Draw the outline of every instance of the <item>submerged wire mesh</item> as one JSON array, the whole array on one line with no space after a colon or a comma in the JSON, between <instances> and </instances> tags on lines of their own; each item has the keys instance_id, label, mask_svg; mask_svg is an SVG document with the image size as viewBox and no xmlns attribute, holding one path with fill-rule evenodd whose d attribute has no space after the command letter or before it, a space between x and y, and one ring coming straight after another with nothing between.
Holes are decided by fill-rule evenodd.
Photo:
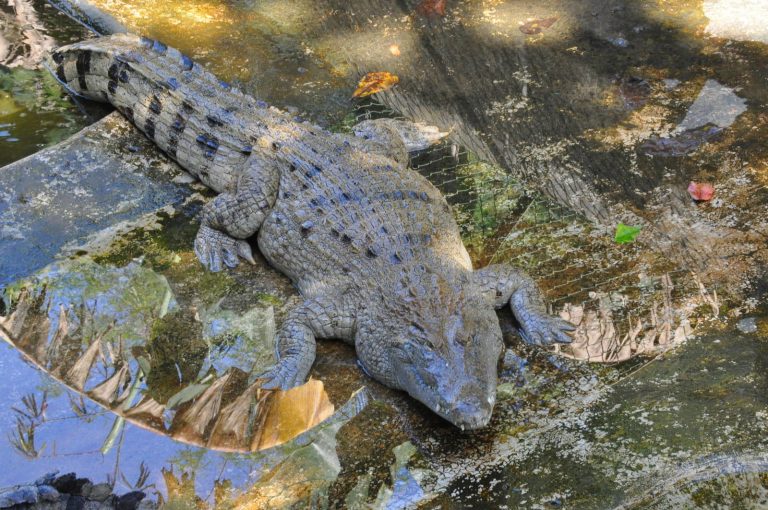
<instances>
[{"instance_id":1,"label":"submerged wire mesh","mask_svg":"<svg viewBox=\"0 0 768 510\"><path fill-rule=\"evenodd\" d=\"M412 156L411 165L440 189L452 206L462 232L462 237L477 268L492 263L507 263L525 270L537 281L550 302L552 311L578 325L573 345L552 348L564 356L595 362L620 362L638 355L653 356L680 344L691 335L694 326L700 321L718 315L719 305L717 293L708 291L695 274L678 266L662 254L653 251L640 243L618 244L613 239L614 233L595 225L579 214L548 199L517 180L506 170L483 161L470 151L448 140ZM404 118L380 103L370 102L361 105L355 113L355 122L380 117Z\"/></svg>"}]
</instances>

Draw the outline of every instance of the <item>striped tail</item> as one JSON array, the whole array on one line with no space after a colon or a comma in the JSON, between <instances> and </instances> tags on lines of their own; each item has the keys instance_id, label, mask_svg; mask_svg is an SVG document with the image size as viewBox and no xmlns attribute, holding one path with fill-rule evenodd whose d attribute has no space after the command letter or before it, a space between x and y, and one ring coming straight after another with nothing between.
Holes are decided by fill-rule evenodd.
<instances>
[{"instance_id":1,"label":"striped tail","mask_svg":"<svg viewBox=\"0 0 768 510\"><path fill-rule=\"evenodd\" d=\"M115 34L62 47L51 55L47 64L60 82L73 94L91 100L111 103L163 150L183 167L217 192L228 187L233 178L231 169L244 162L251 150L248 134L251 130L250 117L261 108L255 100L232 88L179 51L154 40L127 34Z\"/></svg>"}]
</instances>

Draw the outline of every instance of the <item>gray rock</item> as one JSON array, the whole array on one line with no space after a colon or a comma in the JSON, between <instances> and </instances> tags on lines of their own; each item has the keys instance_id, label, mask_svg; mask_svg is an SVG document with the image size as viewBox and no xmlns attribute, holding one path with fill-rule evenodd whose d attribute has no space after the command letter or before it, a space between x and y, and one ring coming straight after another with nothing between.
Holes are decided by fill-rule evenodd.
<instances>
[{"instance_id":1,"label":"gray rock","mask_svg":"<svg viewBox=\"0 0 768 510\"><path fill-rule=\"evenodd\" d=\"M119 114L112 114L63 142L0 169L0 287L32 273L50 263L67 246L75 247L81 244L92 234L119 223L130 221L169 205L178 204L192 193L188 186L171 182L181 171L177 165L164 156ZM127 147L140 144L142 151L132 152Z\"/></svg>"},{"instance_id":2,"label":"gray rock","mask_svg":"<svg viewBox=\"0 0 768 510\"><path fill-rule=\"evenodd\" d=\"M91 487L90 493L88 497L92 500L102 502L109 498L112 494L112 488L109 484L105 483L99 483Z\"/></svg>"},{"instance_id":3,"label":"gray rock","mask_svg":"<svg viewBox=\"0 0 768 510\"><path fill-rule=\"evenodd\" d=\"M21 486L4 493L0 494L0 508L10 508L16 505L27 504L34 504L38 502L39 498L38 490L36 486Z\"/></svg>"},{"instance_id":4,"label":"gray rock","mask_svg":"<svg viewBox=\"0 0 768 510\"><path fill-rule=\"evenodd\" d=\"M57 470L46 474L34 481L34 485L51 485L56 476L60 472Z\"/></svg>"},{"instance_id":5,"label":"gray rock","mask_svg":"<svg viewBox=\"0 0 768 510\"><path fill-rule=\"evenodd\" d=\"M758 330L756 318L751 317L742 319L738 322L736 326L739 331L745 334L755 333Z\"/></svg>"},{"instance_id":6,"label":"gray rock","mask_svg":"<svg viewBox=\"0 0 768 510\"><path fill-rule=\"evenodd\" d=\"M146 496L145 492L137 491L133 491L125 494L119 497L116 503L115 508L118 510L136 510L141 502Z\"/></svg>"},{"instance_id":7,"label":"gray rock","mask_svg":"<svg viewBox=\"0 0 768 510\"><path fill-rule=\"evenodd\" d=\"M93 485L90 481L87 481L81 486L80 491L80 495L90 499L90 496Z\"/></svg>"},{"instance_id":8,"label":"gray rock","mask_svg":"<svg viewBox=\"0 0 768 510\"><path fill-rule=\"evenodd\" d=\"M60 495L58 491L53 487L49 485L39 485L37 488L40 500L45 501L54 502L59 500Z\"/></svg>"}]
</instances>

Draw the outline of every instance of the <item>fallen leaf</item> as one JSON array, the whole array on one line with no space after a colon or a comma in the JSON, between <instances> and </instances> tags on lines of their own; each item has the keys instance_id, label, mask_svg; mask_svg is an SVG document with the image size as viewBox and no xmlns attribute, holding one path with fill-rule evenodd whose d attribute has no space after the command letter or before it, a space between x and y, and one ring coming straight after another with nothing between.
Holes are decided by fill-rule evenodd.
<instances>
[{"instance_id":1,"label":"fallen leaf","mask_svg":"<svg viewBox=\"0 0 768 510\"><path fill-rule=\"evenodd\" d=\"M397 76L385 71L381 72L372 72L365 75L360 81L357 88L354 92L352 97L355 98L365 97L385 90L390 88L398 83L399 79Z\"/></svg>"},{"instance_id":2,"label":"fallen leaf","mask_svg":"<svg viewBox=\"0 0 768 510\"><path fill-rule=\"evenodd\" d=\"M548 28L554 24L558 19L558 17L549 17L551 18L538 19L530 20L520 25L519 28L522 33L529 35L533 35L541 33L544 29Z\"/></svg>"},{"instance_id":3,"label":"fallen leaf","mask_svg":"<svg viewBox=\"0 0 768 510\"><path fill-rule=\"evenodd\" d=\"M634 241L640 232L642 227L638 226L629 226L624 224L620 222L617 226L614 239L616 243L621 244L628 243Z\"/></svg>"},{"instance_id":4,"label":"fallen leaf","mask_svg":"<svg viewBox=\"0 0 768 510\"><path fill-rule=\"evenodd\" d=\"M262 450L285 442L293 438L318 424L333 414L334 407L329 400L321 381L311 379L306 383L288 390L275 392L263 421L259 430L254 432L251 444L251 451Z\"/></svg>"},{"instance_id":5,"label":"fallen leaf","mask_svg":"<svg viewBox=\"0 0 768 510\"><path fill-rule=\"evenodd\" d=\"M697 201L708 201L712 199L714 195L715 191L714 186L710 184L706 183L698 183L691 181L687 189L692 198Z\"/></svg>"},{"instance_id":6,"label":"fallen leaf","mask_svg":"<svg viewBox=\"0 0 768 510\"><path fill-rule=\"evenodd\" d=\"M416 12L424 16L429 16L433 15L444 16L446 12L446 0L423 0L416 8Z\"/></svg>"},{"instance_id":7,"label":"fallen leaf","mask_svg":"<svg viewBox=\"0 0 768 510\"><path fill-rule=\"evenodd\" d=\"M200 395L209 388L210 384L196 384L194 383L187 386L169 398L166 404L166 409L173 409L184 403L194 399Z\"/></svg>"}]
</instances>

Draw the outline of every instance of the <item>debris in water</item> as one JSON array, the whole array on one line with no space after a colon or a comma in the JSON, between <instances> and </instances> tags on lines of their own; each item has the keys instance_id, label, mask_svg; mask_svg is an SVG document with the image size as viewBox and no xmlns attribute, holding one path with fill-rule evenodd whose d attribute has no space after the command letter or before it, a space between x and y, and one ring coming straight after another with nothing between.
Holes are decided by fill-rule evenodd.
<instances>
[{"instance_id":1,"label":"debris in water","mask_svg":"<svg viewBox=\"0 0 768 510\"><path fill-rule=\"evenodd\" d=\"M393 45L390 45L389 50L390 54L394 56L399 56L401 55L401 51L399 45L395 44L391 44Z\"/></svg>"},{"instance_id":2,"label":"debris in water","mask_svg":"<svg viewBox=\"0 0 768 510\"><path fill-rule=\"evenodd\" d=\"M629 226L624 224L620 222L616 228L615 235L614 239L616 243L621 244L629 243L634 241L641 231L642 227L638 226Z\"/></svg>"},{"instance_id":3,"label":"debris in water","mask_svg":"<svg viewBox=\"0 0 768 510\"><path fill-rule=\"evenodd\" d=\"M692 198L697 201L708 201L712 199L714 195L715 191L714 186L710 184L706 183L697 183L693 181L689 184L687 189Z\"/></svg>"},{"instance_id":4,"label":"debris in water","mask_svg":"<svg viewBox=\"0 0 768 510\"><path fill-rule=\"evenodd\" d=\"M385 71L381 72L372 72L367 74L359 81L357 89L354 92L352 98L358 98L365 97L388 89L400 82L398 76Z\"/></svg>"},{"instance_id":5,"label":"debris in water","mask_svg":"<svg viewBox=\"0 0 768 510\"><path fill-rule=\"evenodd\" d=\"M619 94L626 109L635 109L641 107L646 103L651 92L651 86L645 79L634 76L625 76L619 80L618 84Z\"/></svg>"},{"instance_id":6,"label":"debris in water","mask_svg":"<svg viewBox=\"0 0 768 510\"><path fill-rule=\"evenodd\" d=\"M669 137L659 137L655 135L651 137L640 145L640 151L644 154L652 156L674 157L687 155L695 151L702 145L712 140L723 131L723 128L712 124L708 124L699 128L687 130L677 135Z\"/></svg>"},{"instance_id":7,"label":"debris in water","mask_svg":"<svg viewBox=\"0 0 768 510\"><path fill-rule=\"evenodd\" d=\"M519 26L520 31L525 34L530 35L535 35L541 33L544 29L548 28L554 24L558 19L558 17L549 17L551 18L535 19L528 19L527 22L523 23Z\"/></svg>"},{"instance_id":8,"label":"debris in water","mask_svg":"<svg viewBox=\"0 0 768 510\"><path fill-rule=\"evenodd\" d=\"M444 16L446 12L446 0L423 0L416 8L416 12L424 16L434 16L432 15Z\"/></svg>"},{"instance_id":9,"label":"debris in water","mask_svg":"<svg viewBox=\"0 0 768 510\"><path fill-rule=\"evenodd\" d=\"M752 317L749 318L745 318L739 321L736 326L739 331L745 334L755 333L758 330L757 325L756 318Z\"/></svg>"}]
</instances>

